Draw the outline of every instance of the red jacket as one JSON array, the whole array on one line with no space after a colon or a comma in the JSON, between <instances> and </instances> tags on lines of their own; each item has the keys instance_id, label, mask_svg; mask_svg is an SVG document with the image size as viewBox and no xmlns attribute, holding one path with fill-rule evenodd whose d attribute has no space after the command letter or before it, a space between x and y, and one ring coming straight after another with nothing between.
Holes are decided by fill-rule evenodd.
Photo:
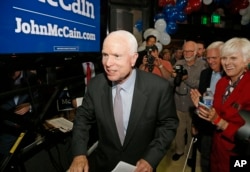
<instances>
[{"instance_id":1,"label":"red jacket","mask_svg":"<svg viewBox=\"0 0 250 172\"><path fill-rule=\"evenodd\" d=\"M214 131L212 151L211 156L211 172L229 172L230 164L230 156L237 154L232 150L235 146L234 139L235 134L240 127L244 124L244 120L240 117L239 113L238 113L240 109L250 110L250 90L249 92L250 84L250 72L248 71L243 77L233 91L226 101L223 104L223 97L225 90L229 83L229 77L225 76L217 83L216 89L214 97L214 107L219 115L230 124L228 126L224 131L218 130Z\"/></svg>"}]
</instances>

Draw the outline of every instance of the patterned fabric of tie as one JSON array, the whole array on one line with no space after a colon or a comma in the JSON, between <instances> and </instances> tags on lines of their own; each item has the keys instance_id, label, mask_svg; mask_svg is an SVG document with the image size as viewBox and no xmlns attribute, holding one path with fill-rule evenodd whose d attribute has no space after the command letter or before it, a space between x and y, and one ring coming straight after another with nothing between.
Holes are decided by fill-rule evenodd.
<instances>
[{"instance_id":1,"label":"patterned fabric of tie","mask_svg":"<svg viewBox=\"0 0 250 172\"><path fill-rule=\"evenodd\" d=\"M86 76L87 80L87 84L88 84L91 78L91 70L90 65L87 61L86 65L87 63Z\"/></svg>"},{"instance_id":2,"label":"patterned fabric of tie","mask_svg":"<svg viewBox=\"0 0 250 172\"><path fill-rule=\"evenodd\" d=\"M121 143L122 144L123 144L125 136L124 131L123 116L123 112L122 101L120 92L122 88L118 85L116 87L116 94L114 100L114 114L116 125L118 132Z\"/></svg>"}]
</instances>

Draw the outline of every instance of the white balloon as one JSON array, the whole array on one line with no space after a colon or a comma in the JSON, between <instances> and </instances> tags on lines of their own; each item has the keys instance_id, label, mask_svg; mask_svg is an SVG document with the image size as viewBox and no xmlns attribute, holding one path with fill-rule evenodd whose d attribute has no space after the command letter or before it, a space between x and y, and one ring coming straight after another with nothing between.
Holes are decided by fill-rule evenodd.
<instances>
[{"instance_id":1,"label":"white balloon","mask_svg":"<svg viewBox=\"0 0 250 172\"><path fill-rule=\"evenodd\" d=\"M160 37L160 41L163 45L167 45L171 42L171 38L169 34L165 32L162 32Z\"/></svg>"},{"instance_id":2,"label":"white balloon","mask_svg":"<svg viewBox=\"0 0 250 172\"><path fill-rule=\"evenodd\" d=\"M248 13L242 16L242 20L246 21L250 21L250 13Z\"/></svg>"},{"instance_id":3,"label":"white balloon","mask_svg":"<svg viewBox=\"0 0 250 172\"><path fill-rule=\"evenodd\" d=\"M203 4L208 5L210 5L211 4L213 0L203 0Z\"/></svg>"},{"instance_id":4,"label":"white balloon","mask_svg":"<svg viewBox=\"0 0 250 172\"><path fill-rule=\"evenodd\" d=\"M247 20L241 19L241 24L243 25L247 25L249 22L249 20Z\"/></svg>"},{"instance_id":5,"label":"white balloon","mask_svg":"<svg viewBox=\"0 0 250 172\"><path fill-rule=\"evenodd\" d=\"M146 47L145 45L140 45L142 46L139 46L137 50L138 52L143 51L147 48Z\"/></svg>"},{"instance_id":6,"label":"white balloon","mask_svg":"<svg viewBox=\"0 0 250 172\"><path fill-rule=\"evenodd\" d=\"M161 43L157 42L155 45L157 46L158 50L158 52L161 52L163 47Z\"/></svg>"},{"instance_id":7,"label":"white balloon","mask_svg":"<svg viewBox=\"0 0 250 172\"><path fill-rule=\"evenodd\" d=\"M239 10L239 14L243 16L244 15L248 12L247 8L243 9L241 9Z\"/></svg>"},{"instance_id":8,"label":"white balloon","mask_svg":"<svg viewBox=\"0 0 250 172\"><path fill-rule=\"evenodd\" d=\"M165 20L163 19L160 19L156 20L156 21L154 25L155 29L159 31L160 32L166 31L165 30L167 25Z\"/></svg>"},{"instance_id":9,"label":"white balloon","mask_svg":"<svg viewBox=\"0 0 250 172\"><path fill-rule=\"evenodd\" d=\"M148 36L152 35L156 37L156 41L159 41L160 37L160 32L159 31L155 29L150 28L148 29L144 32L144 38L145 40Z\"/></svg>"},{"instance_id":10,"label":"white balloon","mask_svg":"<svg viewBox=\"0 0 250 172\"><path fill-rule=\"evenodd\" d=\"M145 31L143 35L144 39L145 39L149 36L153 29L154 31L154 28L153 28L149 28L146 30Z\"/></svg>"}]
</instances>

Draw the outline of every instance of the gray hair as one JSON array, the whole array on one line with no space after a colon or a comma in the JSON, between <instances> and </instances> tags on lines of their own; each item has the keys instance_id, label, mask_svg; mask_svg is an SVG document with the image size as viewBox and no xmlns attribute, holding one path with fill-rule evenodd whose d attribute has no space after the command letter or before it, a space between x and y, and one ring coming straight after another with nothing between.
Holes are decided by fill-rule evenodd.
<instances>
[{"instance_id":1,"label":"gray hair","mask_svg":"<svg viewBox=\"0 0 250 172\"><path fill-rule=\"evenodd\" d=\"M207 46L206 50L213 49L217 49L221 50L222 46L223 46L224 42L220 41L216 41L214 42L213 42Z\"/></svg>"},{"instance_id":2,"label":"gray hair","mask_svg":"<svg viewBox=\"0 0 250 172\"><path fill-rule=\"evenodd\" d=\"M240 53L245 61L247 61L250 57L250 41L248 39L244 38L234 37L225 42L221 49L221 57L229 56L236 53Z\"/></svg>"}]
</instances>

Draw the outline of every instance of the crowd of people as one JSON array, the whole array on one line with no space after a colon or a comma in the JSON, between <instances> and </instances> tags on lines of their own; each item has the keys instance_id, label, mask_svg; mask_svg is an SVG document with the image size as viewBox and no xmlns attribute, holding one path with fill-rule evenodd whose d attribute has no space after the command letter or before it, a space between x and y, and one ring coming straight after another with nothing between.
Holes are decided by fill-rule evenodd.
<instances>
[{"instance_id":1,"label":"crowd of people","mask_svg":"<svg viewBox=\"0 0 250 172\"><path fill-rule=\"evenodd\" d=\"M104 71L88 80L81 105L77 106L72 133L72 161L69 172L106 171L112 171L121 160L135 166L135 172L154 172L172 144L175 151L172 157L172 161L177 161L186 154L194 136L198 138L198 149L201 155L200 164L202 172L230 172L230 157L242 155L236 141L236 135L240 128L244 126L246 121L240 116L240 110L250 111L250 94L247 89L250 85L250 74L249 70L250 56L250 43L248 39L235 37L225 41L214 41L206 47L205 43L201 41L190 40L184 41L183 45L172 50L164 48L160 52L156 46L157 38L153 35L149 35L146 39L146 48L141 52L137 52L138 44L133 34L123 30L110 32L104 40L102 48L102 64ZM1 112L11 111L16 116L30 116L36 109L36 91L31 95L14 95L8 99L1 100L0 108ZM40 84L31 72L17 71L10 74L8 80L10 84L0 88L3 90L9 87L15 88L32 84ZM3 125L0 125L0 155L7 154L18 135L4 132ZM87 154L88 142L91 138L89 132L93 124L97 127L98 143L97 147L93 154L94 158L89 158ZM213 103L211 107L205 108L199 105L208 87L213 93ZM189 153L187 157L187 163L191 168L194 164L193 154Z\"/></svg>"},{"instance_id":2,"label":"crowd of people","mask_svg":"<svg viewBox=\"0 0 250 172\"><path fill-rule=\"evenodd\" d=\"M139 52L139 59L140 63L138 65L137 54L135 48L135 40L131 42L133 36L126 32L122 31L116 31L109 34L105 40L103 46L103 64L107 81L103 80L103 76L95 78L89 86L86 98L76 114L76 121L74 125L73 136L74 145L79 145L74 149L75 157L70 168L71 172L80 169L90 169L86 155L86 140L88 140L86 133L78 134L82 131L85 131L92 122L96 122L100 130L99 143L97 150L97 161L100 161L102 156L106 158L103 162L96 162L95 167L112 170L119 161L125 161L137 167L135 171L155 171L160 159L164 156L163 152L155 154L151 151L157 147L161 150L165 147L166 152L170 145L174 142L175 152L171 159L177 162L186 152L190 145L193 136L198 137L198 146L201 156L200 165L203 172L215 171L230 172L230 157L240 155L236 150L235 136L240 127L244 126L244 121L238 112L243 109L250 110L250 97L247 92L246 87L249 83L249 77L248 64L250 61L250 41L244 38L233 38L225 42L215 41L205 48L205 43L191 40L185 41L182 47L175 50L173 55L169 49L164 49L159 53L156 43L156 37L151 35L146 39L147 43L146 49L142 52ZM115 107L116 92L119 90L114 91L120 84L122 88L122 100L127 100L130 104L123 104L123 108L128 106L129 112L123 109L121 113L125 114L122 133L125 135L125 140L117 145L119 137L119 126L114 118L109 122L103 119L103 112L105 112L105 117L109 118L112 113L111 109L101 111L104 99L96 100L96 94L101 95L105 93L94 93L96 82L104 84L103 88L107 89L105 94L111 94L102 97L110 97L109 103L113 102ZM211 89L214 96L212 108L206 109L198 106L207 87ZM145 71L149 74L144 77L148 82L144 83L148 88L152 86L152 92L148 92L143 99L137 92L137 80L143 80ZM139 121L133 116L137 116L141 112L145 113L140 124L149 117L154 120L154 124L152 123L145 128L138 123L137 130L132 134L130 126ZM159 83L155 77L150 79L154 75L165 80L164 87L168 89L164 91L159 95L164 96L165 105L157 101L159 94ZM134 91L128 98L124 92L129 93L127 83L131 83ZM193 157L191 152L188 157L188 165L193 166ZM131 137L131 134L137 136L139 132L144 133L138 141L136 137ZM140 100L135 104L140 111L133 109L134 103L140 96ZM117 52L121 45L126 52ZM146 106L142 106L141 102L149 105L151 110ZM158 161L153 161L149 156L154 156ZM169 126L170 122L172 127L163 129L162 126ZM168 137L170 135L170 139L164 141L163 136ZM131 153L127 152L131 147L135 148ZM165 130L167 135L163 135L160 130ZM144 71L141 79L136 78L143 73L140 71ZM110 135L107 135L105 131L110 129ZM161 147L154 141L159 140ZM110 82L109 88L104 83ZM165 123L159 119L166 119ZM161 116L164 111L166 116ZM140 86L140 90L146 89ZM112 105L108 105L104 107L112 107ZM169 106L171 103L175 108ZM111 155L114 160L109 159ZM84 145L84 149L79 149ZM165 113L164 109L169 111ZM116 125L117 131L114 131ZM155 101L158 103L151 103ZM105 125L107 122L109 126Z\"/></svg>"},{"instance_id":3,"label":"crowd of people","mask_svg":"<svg viewBox=\"0 0 250 172\"><path fill-rule=\"evenodd\" d=\"M250 59L250 42L245 38L241 38L235 37L224 42L220 41L213 42L205 48L204 41L185 41L182 48L182 58L176 60L172 66L173 70L167 70L169 74L167 78L161 75L171 83L174 88L174 94L177 113L179 123L174 141L175 149L175 153L172 157L173 162L179 160L185 153L190 146L192 137L198 137L198 149L201 155L200 164L202 172L217 171L230 172L230 157L242 155L246 155L249 148L238 148L242 145L237 145L235 136L237 132L245 123L240 114L241 109L250 110L249 97L246 87L249 83L248 74L248 70ZM213 107L205 109L198 105L202 100L203 95L208 87L214 94ZM195 165L192 152L188 154L187 163L191 168ZM161 53L162 57L166 56L168 61L172 60L169 50L164 49ZM178 75L180 65L188 72L179 72L183 74ZM177 83L176 81L179 76L181 76ZM245 151L238 151L241 149L245 149ZM144 60L144 65L146 64L146 60ZM249 142L247 146L250 146Z\"/></svg>"}]
</instances>

